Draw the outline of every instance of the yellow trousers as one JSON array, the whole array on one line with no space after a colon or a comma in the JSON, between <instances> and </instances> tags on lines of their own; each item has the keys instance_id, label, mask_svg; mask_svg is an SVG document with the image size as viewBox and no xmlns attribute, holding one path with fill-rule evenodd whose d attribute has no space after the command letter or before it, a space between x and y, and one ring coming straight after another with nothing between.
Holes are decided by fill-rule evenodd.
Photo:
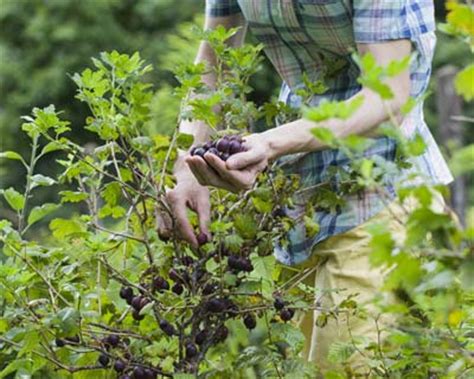
<instances>
[{"instance_id":1,"label":"yellow trousers","mask_svg":"<svg viewBox=\"0 0 474 379\"><path fill-rule=\"evenodd\" d=\"M369 261L371 236L366 229L370 223L382 223L387 227L395 241L403 241L405 234L404 221L408 212L417 203L411 198L402 205L396 200L384 210L365 223L345 233L332 237L317 245L310 259L296 269L303 270L312 267L316 269L303 281L307 285L315 288L315 304L320 309L299 313L296 320L306 338L304 353L307 360L316 364L323 376L327 371L344 369L341 365L330 359L330 351L332 343L353 341L354 337L363 336L367 341L378 342L383 338L383 330L395 323L393 317L383 314L371 302L376 296L389 303L396 301L394 294L381 291L388 269L372 267ZM325 309L334 308L351 294L355 294L354 301L366 307L368 317L362 318L342 313L336 318L332 317L327 318L327 322L323 327ZM368 377L367 359L355 352L346 363L354 377ZM433 208L438 211L444 209L444 203L440 195Z\"/></svg>"}]
</instances>

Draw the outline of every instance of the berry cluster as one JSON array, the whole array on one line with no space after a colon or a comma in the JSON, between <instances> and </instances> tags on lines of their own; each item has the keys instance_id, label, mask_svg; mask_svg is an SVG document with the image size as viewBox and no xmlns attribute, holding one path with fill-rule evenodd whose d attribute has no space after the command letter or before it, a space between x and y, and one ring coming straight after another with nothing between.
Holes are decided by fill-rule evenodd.
<instances>
[{"instance_id":1,"label":"berry cluster","mask_svg":"<svg viewBox=\"0 0 474 379\"><path fill-rule=\"evenodd\" d=\"M281 298L280 297L276 297L274 303L274 307L278 312L279 310L279 315L282 321L286 322L289 321L293 318L294 314L294 309L286 307L286 302Z\"/></svg>"},{"instance_id":2,"label":"berry cluster","mask_svg":"<svg viewBox=\"0 0 474 379\"><path fill-rule=\"evenodd\" d=\"M197 156L204 157L205 153L210 153L215 155L225 161L232 155L241 152L245 151L245 147L243 145L243 140L241 136L235 135L225 136L217 140L213 141L207 141L204 145L193 147L190 152L191 156Z\"/></svg>"}]
</instances>

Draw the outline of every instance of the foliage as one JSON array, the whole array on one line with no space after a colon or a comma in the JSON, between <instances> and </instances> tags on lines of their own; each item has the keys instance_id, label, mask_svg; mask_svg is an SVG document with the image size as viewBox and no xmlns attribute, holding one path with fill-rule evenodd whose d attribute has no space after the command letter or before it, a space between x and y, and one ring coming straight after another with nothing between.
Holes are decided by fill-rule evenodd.
<instances>
[{"instance_id":1,"label":"foliage","mask_svg":"<svg viewBox=\"0 0 474 379\"><path fill-rule=\"evenodd\" d=\"M353 293L331 310L314 301L314 290L301 283L308 271L299 272L287 279L272 255L274 241L285 242L286 233L295 223L285 215L299 186L297 177L284 175L276 166L261 174L254 188L238 195L215 189L211 191L213 238L194 250L174 235L167 239L157 233L157 224L167 215L172 218L165 200L166 189L175 185L171 169L179 149L189 149L193 139L176 131L171 135L151 134L147 126L151 116L152 86L145 81L151 69L137 53L129 55L113 51L93 60L93 67L72 76L78 89L76 98L89 108L83 127L96 135L101 144L87 149L70 137L72 126L53 106L34 109L22 126L31 143L31 157L10 150L0 156L27 170L24 190L5 188L1 193L16 216L14 221L0 220L0 237L3 247L0 269L0 363L0 377L97 378L111 376L113 371L146 375L181 378L270 377L315 377L315 369L299 358L304 336L291 321L294 312L317 310L321 315L317 322L323 328L325 320L349 313L352 317L369 317ZM373 375L394 378L415 377L468 377L472 372L472 306L471 285L474 224L463 230L444 212L432 208L442 187L419 186L398 190L400 198L416 198L417 207L406 210L407 237L396 241L382 225L372 225L373 264L391 267L385 290L397 292L402 300L398 306L377 302L383 312L396 314L400 322L386 340L367 343L358 335L348 343L335 343L330 353L335 369L327 377L344 377L354 375L346 361L357 349L367 360L367 369ZM201 84L201 75L210 68L200 65L185 65L176 72L180 85L175 92L184 99L182 117L204 120L214 128L214 138L223 134L245 133L249 125L272 119L277 112L286 121L303 115L277 102L259 105L250 99L250 79L260 66L259 45L230 49L225 42L236 30L217 29L203 34L217 53L216 73L219 85L213 91ZM398 175L410 164L408 157L422 153L425 146L420 138L405 139L394 125L380 131L398 142L399 154L395 163L363 155L372 140L354 135L340 140L328 128L314 128L313 136L346 153L350 164L337 170L343 185L332 193L322 184L314 196L331 210L347 195L368 187L383 193L385 177ZM361 79L384 99L392 97L383 80L406 68L406 60L379 67L369 55L358 59L362 72ZM314 109L304 109L305 117L320 122L332 117L348 118L364 100L357 98L350 103L327 102ZM60 154L61 175L51 177L37 171L38 163L52 154ZM63 187L56 202L32 206L30 202L41 186L53 190L58 184ZM30 226L48 220L50 232L43 242L30 235ZM299 93L306 103L316 91L325 91L321 83L309 83ZM318 233L309 209L305 216L307 234ZM65 203L78 208L70 218L58 214ZM235 264L236 258L245 264L245 269ZM200 96L186 97L190 91ZM190 214L196 227L196 215Z\"/></svg>"}]
</instances>

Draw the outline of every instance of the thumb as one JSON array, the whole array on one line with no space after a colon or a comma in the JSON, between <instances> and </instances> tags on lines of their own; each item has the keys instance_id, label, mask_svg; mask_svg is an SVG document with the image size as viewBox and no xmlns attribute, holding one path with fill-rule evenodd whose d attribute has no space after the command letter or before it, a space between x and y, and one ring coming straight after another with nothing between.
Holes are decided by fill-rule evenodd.
<instances>
[{"instance_id":1,"label":"thumb","mask_svg":"<svg viewBox=\"0 0 474 379\"><path fill-rule=\"evenodd\" d=\"M244 152L233 155L226 161L226 167L230 170L239 170L251 165L255 164L259 162L263 159L263 154L258 153L254 150L251 150Z\"/></svg>"}]
</instances>

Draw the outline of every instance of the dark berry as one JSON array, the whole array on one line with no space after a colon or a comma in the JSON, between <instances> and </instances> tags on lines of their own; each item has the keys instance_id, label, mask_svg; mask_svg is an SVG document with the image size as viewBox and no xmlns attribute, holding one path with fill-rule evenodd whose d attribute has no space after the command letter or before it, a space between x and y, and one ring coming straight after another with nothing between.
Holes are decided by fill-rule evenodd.
<instances>
[{"instance_id":1,"label":"dark berry","mask_svg":"<svg viewBox=\"0 0 474 379\"><path fill-rule=\"evenodd\" d=\"M208 150L208 153L218 156L219 155L219 151L216 149L218 148L212 147Z\"/></svg>"},{"instance_id":2,"label":"dark berry","mask_svg":"<svg viewBox=\"0 0 474 379\"><path fill-rule=\"evenodd\" d=\"M194 259L192 257L188 256L184 256L182 259L182 263L186 266L189 266L193 264L194 263Z\"/></svg>"},{"instance_id":3,"label":"dark berry","mask_svg":"<svg viewBox=\"0 0 474 379\"><path fill-rule=\"evenodd\" d=\"M113 367L116 372L120 372L124 371L126 367L126 363L125 362L121 360L117 360L114 364L114 366Z\"/></svg>"},{"instance_id":4,"label":"dark berry","mask_svg":"<svg viewBox=\"0 0 474 379\"><path fill-rule=\"evenodd\" d=\"M129 299L133 298L133 289L130 287L122 287L119 294L121 298L126 300Z\"/></svg>"},{"instance_id":5,"label":"dark berry","mask_svg":"<svg viewBox=\"0 0 474 379\"><path fill-rule=\"evenodd\" d=\"M221 159L224 161L226 161L229 157L230 155L228 153L224 153L221 155Z\"/></svg>"},{"instance_id":6,"label":"dark berry","mask_svg":"<svg viewBox=\"0 0 474 379\"><path fill-rule=\"evenodd\" d=\"M153 283L153 289L157 291L169 290L170 287L168 282L163 277L159 276L158 276L154 278Z\"/></svg>"},{"instance_id":7,"label":"dark berry","mask_svg":"<svg viewBox=\"0 0 474 379\"><path fill-rule=\"evenodd\" d=\"M208 238L206 234L201 232L197 237L197 241L199 245L200 247L208 242Z\"/></svg>"},{"instance_id":8,"label":"dark berry","mask_svg":"<svg viewBox=\"0 0 474 379\"><path fill-rule=\"evenodd\" d=\"M218 342L223 342L228 336L229 331L227 327L223 325L217 329L215 337L217 343Z\"/></svg>"},{"instance_id":9,"label":"dark berry","mask_svg":"<svg viewBox=\"0 0 474 379\"><path fill-rule=\"evenodd\" d=\"M203 158L206 152L206 150L202 147L198 147L194 152L193 156L199 156Z\"/></svg>"},{"instance_id":10,"label":"dark berry","mask_svg":"<svg viewBox=\"0 0 474 379\"><path fill-rule=\"evenodd\" d=\"M182 285L180 283L176 283L172 288L172 290L175 294L180 295L182 294L184 289Z\"/></svg>"},{"instance_id":11,"label":"dark berry","mask_svg":"<svg viewBox=\"0 0 474 379\"><path fill-rule=\"evenodd\" d=\"M163 319L159 321L160 328L161 328L163 332L169 336L171 336L175 334L175 330L173 326L167 321Z\"/></svg>"},{"instance_id":12,"label":"dark berry","mask_svg":"<svg viewBox=\"0 0 474 379\"><path fill-rule=\"evenodd\" d=\"M276 218L281 217L287 216L283 208L279 207L277 208L275 208L272 213L272 216Z\"/></svg>"},{"instance_id":13,"label":"dark berry","mask_svg":"<svg viewBox=\"0 0 474 379\"><path fill-rule=\"evenodd\" d=\"M251 314L247 314L244 318L244 323L247 328L247 329L251 330L255 328L256 326L256 320L255 316Z\"/></svg>"},{"instance_id":14,"label":"dark berry","mask_svg":"<svg viewBox=\"0 0 474 379\"><path fill-rule=\"evenodd\" d=\"M197 333L195 339L196 344L201 345L207 340L208 334L207 330L204 329Z\"/></svg>"},{"instance_id":15,"label":"dark berry","mask_svg":"<svg viewBox=\"0 0 474 379\"><path fill-rule=\"evenodd\" d=\"M132 377L128 375L123 375L118 378L120 379L132 379Z\"/></svg>"},{"instance_id":16,"label":"dark berry","mask_svg":"<svg viewBox=\"0 0 474 379\"><path fill-rule=\"evenodd\" d=\"M211 141L207 141L202 147L203 148L206 150L208 150L212 147L212 143Z\"/></svg>"},{"instance_id":17,"label":"dark berry","mask_svg":"<svg viewBox=\"0 0 474 379\"><path fill-rule=\"evenodd\" d=\"M186 358L190 359L191 358L195 357L198 353L198 350L196 346L192 343L188 343L186 346Z\"/></svg>"},{"instance_id":18,"label":"dark berry","mask_svg":"<svg viewBox=\"0 0 474 379\"><path fill-rule=\"evenodd\" d=\"M196 151L197 147L192 147L190 150L190 155L193 156L195 155L195 149Z\"/></svg>"},{"instance_id":19,"label":"dark berry","mask_svg":"<svg viewBox=\"0 0 474 379\"><path fill-rule=\"evenodd\" d=\"M103 354L101 354L98 359L98 361L103 367L107 367L110 361L109 357L107 355Z\"/></svg>"},{"instance_id":20,"label":"dark berry","mask_svg":"<svg viewBox=\"0 0 474 379\"><path fill-rule=\"evenodd\" d=\"M225 138L223 138L219 140L216 145L217 150L224 153L228 151L229 145L229 140Z\"/></svg>"},{"instance_id":21,"label":"dark berry","mask_svg":"<svg viewBox=\"0 0 474 379\"><path fill-rule=\"evenodd\" d=\"M253 271L253 266L249 258L242 258L241 261L241 266L242 270L246 272L250 272Z\"/></svg>"},{"instance_id":22,"label":"dark berry","mask_svg":"<svg viewBox=\"0 0 474 379\"><path fill-rule=\"evenodd\" d=\"M112 334L111 334L104 339L104 343L113 346L111 347L116 347L119 343L120 342L120 338L118 335Z\"/></svg>"},{"instance_id":23,"label":"dark berry","mask_svg":"<svg viewBox=\"0 0 474 379\"><path fill-rule=\"evenodd\" d=\"M204 296L205 295L209 295L215 292L216 288L216 285L213 283L207 283L204 287L202 292Z\"/></svg>"},{"instance_id":24,"label":"dark berry","mask_svg":"<svg viewBox=\"0 0 474 379\"><path fill-rule=\"evenodd\" d=\"M240 152L241 146L240 142L236 140L232 140L229 144L229 152L231 155Z\"/></svg>"},{"instance_id":25,"label":"dark berry","mask_svg":"<svg viewBox=\"0 0 474 379\"><path fill-rule=\"evenodd\" d=\"M141 308L141 306L142 296L138 295L133 298L131 302L132 307L136 310L140 310Z\"/></svg>"},{"instance_id":26,"label":"dark berry","mask_svg":"<svg viewBox=\"0 0 474 379\"><path fill-rule=\"evenodd\" d=\"M135 320L140 321L144 319L144 315L141 315L139 310L134 309L132 313L132 316Z\"/></svg>"},{"instance_id":27,"label":"dark berry","mask_svg":"<svg viewBox=\"0 0 474 379\"><path fill-rule=\"evenodd\" d=\"M62 347L66 345L66 343L63 339L57 338L56 337L55 343L57 347Z\"/></svg>"},{"instance_id":28,"label":"dark berry","mask_svg":"<svg viewBox=\"0 0 474 379\"><path fill-rule=\"evenodd\" d=\"M133 371L132 375L134 379L146 379L145 372L143 368L141 367L135 367L135 369Z\"/></svg>"},{"instance_id":29,"label":"dark berry","mask_svg":"<svg viewBox=\"0 0 474 379\"><path fill-rule=\"evenodd\" d=\"M153 370L149 368L145 368L144 370L145 378L148 379L154 379L156 378L156 374Z\"/></svg>"},{"instance_id":30,"label":"dark berry","mask_svg":"<svg viewBox=\"0 0 474 379\"><path fill-rule=\"evenodd\" d=\"M172 268L169 271L168 275L170 279L176 282L180 282L181 281L181 277L176 269Z\"/></svg>"},{"instance_id":31,"label":"dark berry","mask_svg":"<svg viewBox=\"0 0 474 379\"><path fill-rule=\"evenodd\" d=\"M228 259L228 266L233 269L240 271L241 267L240 261L240 257L236 256L229 256Z\"/></svg>"},{"instance_id":32,"label":"dark berry","mask_svg":"<svg viewBox=\"0 0 474 379\"><path fill-rule=\"evenodd\" d=\"M281 298L277 297L274 302L274 306L276 310L280 310L284 308L285 307L285 303Z\"/></svg>"},{"instance_id":33,"label":"dark berry","mask_svg":"<svg viewBox=\"0 0 474 379\"><path fill-rule=\"evenodd\" d=\"M282 309L280 312L280 317L284 322L291 320L294 314L294 311L291 309Z\"/></svg>"},{"instance_id":34,"label":"dark berry","mask_svg":"<svg viewBox=\"0 0 474 379\"><path fill-rule=\"evenodd\" d=\"M214 313L219 313L223 311L226 307L226 304L224 300L217 298L216 298L208 301L206 305L207 310Z\"/></svg>"}]
</instances>

